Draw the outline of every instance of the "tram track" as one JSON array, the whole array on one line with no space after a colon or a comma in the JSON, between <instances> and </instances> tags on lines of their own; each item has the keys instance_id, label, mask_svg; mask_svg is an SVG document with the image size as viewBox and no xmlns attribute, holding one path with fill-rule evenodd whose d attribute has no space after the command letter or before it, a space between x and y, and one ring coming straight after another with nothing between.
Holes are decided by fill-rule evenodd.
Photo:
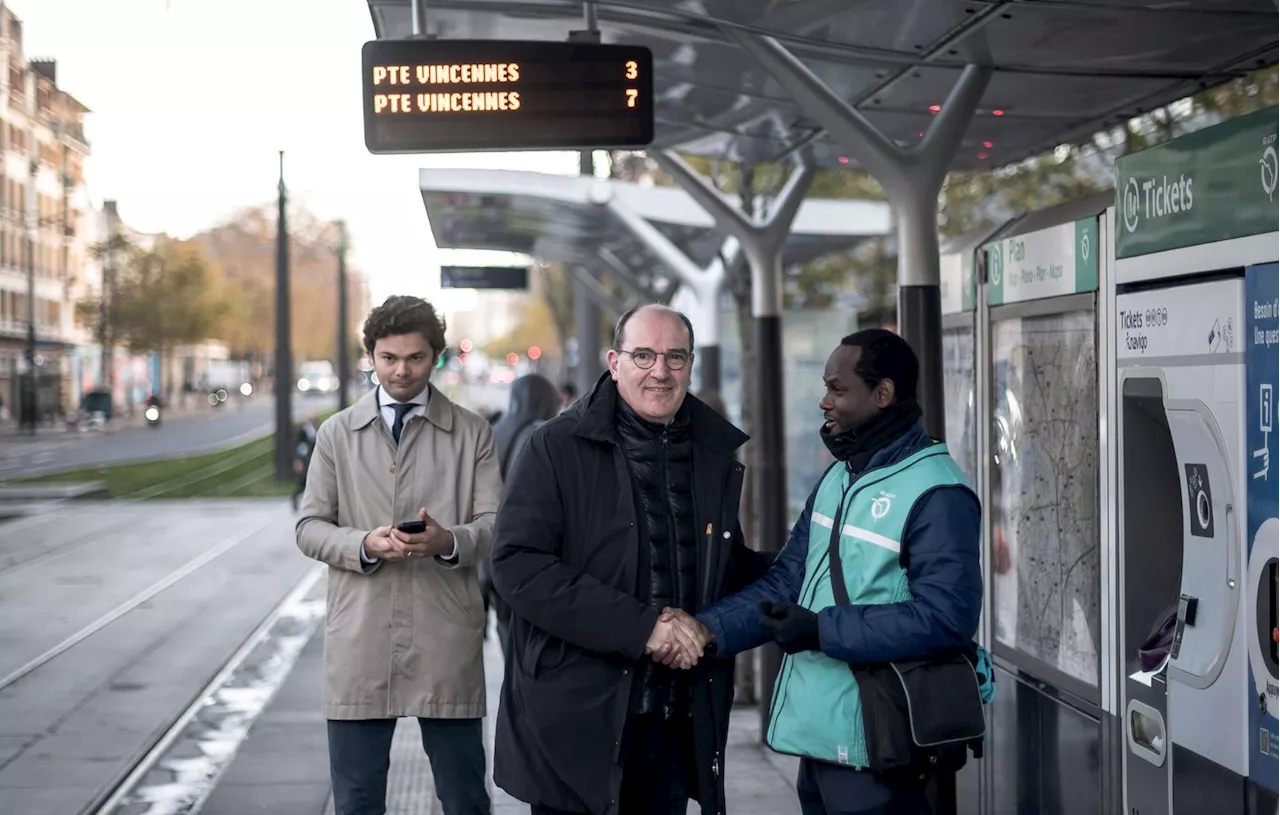
<instances>
[{"instance_id":1,"label":"tram track","mask_svg":"<svg viewBox=\"0 0 1280 815\"><path fill-rule=\"evenodd\" d=\"M125 501L135 502L157 498L200 483L235 469L264 455L264 451L251 447L233 456L218 461L192 471L170 481L121 494L117 499Z\"/></svg>"},{"instance_id":2,"label":"tram track","mask_svg":"<svg viewBox=\"0 0 1280 815\"><path fill-rule=\"evenodd\" d=\"M281 685L323 618L323 566L300 559L282 528L283 513L253 509L219 531L181 542L181 557L167 556L175 547L152 536L171 526L166 511L137 507L107 522L94 534L105 547L129 542L121 568L148 566L144 580L128 580L79 619L42 617L49 638L25 637L31 649L0 667L0 719L5 719L9 749L0 749L0 797L24 812L172 814L172 785L155 779L188 772L194 763L212 762L200 779L179 778L179 784L207 796L255 719ZM8 599L25 603L42 594L45 583L70 599L82 581L115 561L111 552L99 552L59 578L64 561L40 560L45 567L24 574L21 591ZM54 791L37 792L24 781L55 767L72 782ZM224 511L197 510L196 517L219 523ZM117 811L109 803L135 794L136 799ZM252 470L237 475L241 481L261 476ZM50 609L62 608L58 600L45 600ZM64 529L54 545L69 537Z\"/></svg>"},{"instance_id":3,"label":"tram track","mask_svg":"<svg viewBox=\"0 0 1280 815\"><path fill-rule=\"evenodd\" d=\"M241 703L241 719L227 724L219 735L225 741L230 736L238 747L252 723L270 700L305 644L314 633L322 618L323 600L317 609L305 599L326 571L318 565L307 570L204 685L134 753L111 781L78 811L76 815L113 815L126 806L130 812L152 812L144 782L148 774L160 767L172 748L184 738L194 738L189 731L202 711L218 702L218 693L235 681L255 652L265 645L276 659L275 682L268 687L258 686L250 717L244 722L245 704ZM210 794L218 778L235 756L235 747L205 758L205 763L194 771L195 778L185 779L190 791L179 802L169 799L159 804L166 813L197 813Z\"/></svg>"},{"instance_id":4,"label":"tram track","mask_svg":"<svg viewBox=\"0 0 1280 815\"><path fill-rule=\"evenodd\" d=\"M4 555L0 555L0 578L9 578L30 568L38 566L68 555L94 543L103 536L110 534L132 523L132 519L123 519L94 529L93 535L88 535L60 546L35 552L26 558L6 563ZM25 530L11 526L5 529L7 534L22 535ZM37 523L43 523L45 519L39 519Z\"/></svg>"},{"instance_id":5,"label":"tram track","mask_svg":"<svg viewBox=\"0 0 1280 815\"><path fill-rule=\"evenodd\" d=\"M1 692L124 616L200 569L238 546L269 525L260 523L232 534L214 546L134 595L37 656L0 678L0 688Z\"/></svg>"}]
</instances>

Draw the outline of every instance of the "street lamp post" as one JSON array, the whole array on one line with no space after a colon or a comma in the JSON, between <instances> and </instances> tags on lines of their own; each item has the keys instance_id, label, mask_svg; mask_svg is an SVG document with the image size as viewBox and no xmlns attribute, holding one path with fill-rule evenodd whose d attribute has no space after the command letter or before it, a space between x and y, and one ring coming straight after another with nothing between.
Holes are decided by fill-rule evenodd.
<instances>
[{"instance_id":1,"label":"street lamp post","mask_svg":"<svg viewBox=\"0 0 1280 815\"><path fill-rule=\"evenodd\" d=\"M337 296L337 361L339 410L348 407L348 386L352 375L351 368L350 340L348 329L349 318L348 311L349 306L346 262L347 246L347 235L345 221L338 221Z\"/></svg>"},{"instance_id":2,"label":"street lamp post","mask_svg":"<svg viewBox=\"0 0 1280 815\"><path fill-rule=\"evenodd\" d=\"M103 200L103 210L107 227L107 241L103 258L100 300L99 331L99 342L101 351L100 370L100 386L114 397L113 376L113 346L110 328L111 313L109 300L114 290L115 265L117 246L117 229L119 221L116 200Z\"/></svg>"},{"instance_id":3,"label":"street lamp post","mask_svg":"<svg viewBox=\"0 0 1280 815\"><path fill-rule=\"evenodd\" d=\"M274 383L276 406L275 457L277 480L284 481L292 479L294 454L292 411L293 380L292 375L288 233L286 216L287 192L283 172L284 153L280 150L280 177L278 185L278 201L276 261L276 338Z\"/></svg>"},{"instance_id":4,"label":"street lamp post","mask_svg":"<svg viewBox=\"0 0 1280 815\"><path fill-rule=\"evenodd\" d=\"M35 237L37 226L36 205L37 207L36 186L38 164L34 157L29 162L29 181L26 198L27 304L27 347L25 352L26 366L26 383L23 390L20 408L20 419L23 427L33 434L37 432L38 400L38 379L36 367L37 349L35 255Z\"/></svg>"}]
</instances>

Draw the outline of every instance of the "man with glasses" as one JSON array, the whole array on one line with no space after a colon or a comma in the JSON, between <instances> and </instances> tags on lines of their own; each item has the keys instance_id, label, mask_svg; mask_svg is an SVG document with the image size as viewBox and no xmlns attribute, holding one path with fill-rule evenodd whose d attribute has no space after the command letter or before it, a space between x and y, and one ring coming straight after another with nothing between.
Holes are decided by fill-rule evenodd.
<instances>
[{"instance_id":1,"label":"man with glasses","mask_svg":"<svg viewBox=\"0 0 1280 815\"><path fill-rule=\"evenodd\" d=\"M722 771L732 693L732 660L700 660L702 631L690 615L765 573L773 558L746 549L737 520L744 467L734 457L748 437L688 392L694 345L693 329L685 315L654 304L629 311L617 321L607 371L588 395L535 431L511 471L495 525L492 574L497 591L511 608L511 640L496 727L494 776L496 784L532 806L533 815L572 813L684 813L691 797L708 813L725 811Z\"/></svg>"}]
</instances>

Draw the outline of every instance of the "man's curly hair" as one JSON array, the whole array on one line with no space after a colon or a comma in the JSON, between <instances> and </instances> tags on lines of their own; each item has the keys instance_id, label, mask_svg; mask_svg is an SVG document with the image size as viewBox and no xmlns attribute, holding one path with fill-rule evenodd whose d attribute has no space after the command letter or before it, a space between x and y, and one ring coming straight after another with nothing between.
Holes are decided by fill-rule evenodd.
<instances>
[{"instance_id":1,"label":"man's curly hair","mask_svg":"<svg viewBox=\"0 0 1280 815\"><path fill-rule=\"evenodd\" d=\"M438 358L446 346L445 334L446 324L429 302L417 297L400 295L390 297L382 304L371 311L363 326L363 343L366 351L372 357L377 340L387 337L418 332L424 336Z\"/></svg>"}]
</instances>

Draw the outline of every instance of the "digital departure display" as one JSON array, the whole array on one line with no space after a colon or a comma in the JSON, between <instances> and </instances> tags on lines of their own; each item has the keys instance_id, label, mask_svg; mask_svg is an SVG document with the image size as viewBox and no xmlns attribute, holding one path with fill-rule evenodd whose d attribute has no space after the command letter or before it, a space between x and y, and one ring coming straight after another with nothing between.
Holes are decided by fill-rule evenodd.
<instances>
[{"instance_id":1,"label":"digital departure display","mask_svg":"<svg viewBox=\"0 0 1280 815\"><path fill-rule=\"evenodd\" d=\"M441 265L441 288L503 289L510 290L528 290L528 267L469 267Z\"/></svg>"},{"instance_id":2,"label":"digital departure display","mask_svg":"<svg viewBox=\"0 0 1280 815\"><path fill-rule=\"evenodd\" d=\"M654 139L653 54L646 47L584 43L477 40L375 40L363 47L363 98L366 147L374 154L644 147Z\"/></svg>"}]
</instances>

